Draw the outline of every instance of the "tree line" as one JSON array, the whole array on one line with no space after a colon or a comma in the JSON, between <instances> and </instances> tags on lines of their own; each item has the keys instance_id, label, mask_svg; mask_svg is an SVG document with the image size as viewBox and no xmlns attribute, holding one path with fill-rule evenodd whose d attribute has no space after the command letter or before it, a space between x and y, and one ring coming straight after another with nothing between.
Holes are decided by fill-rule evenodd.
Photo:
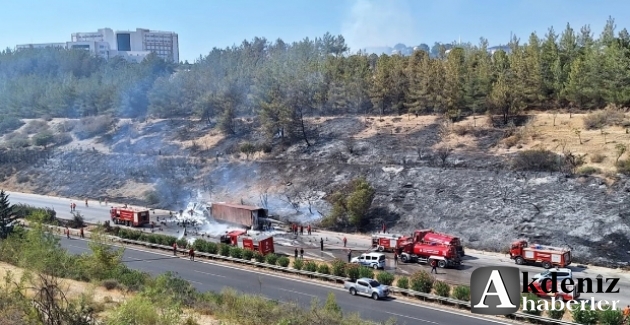
<instances>
[{"instance_id":1,"label":"tree line","mask_svg":"<svg viewBox=\"0 0 630 325\"><path fill-rule=\"evenodd\" d=\"M77 117L107 114L122 117L156 116L161 118L192 117L218 122L225 133L240 132L235 116L258 117L261 125L269 135L304 136L307 130L304 116L348 114L441 114L454 120L470 114L492 113L503 116L503 120L528 109L554 109L559 107L586 110L604 107L608 105L625 106L630 104L630 34L625 28L618 32L614 19L610 18L597 38L588 25L576 30L568 23L561 33L550 27L543 37L533 33L524 41L515 36L508 43L508 50L490 51L488 41L481 37L479 44L438 44L429 50L428 46L420 47L410 56L351 53L343 37L330 34L289 44L279 39L273 42L261 37L225 49L214 48L207 56L200 56L194 64L171 65L152 55L141 63L130 63L116 58L105 61L80 51L50 49L45 50L3 51L0 56L0 117Z\"/></svg>"}]
</instances>

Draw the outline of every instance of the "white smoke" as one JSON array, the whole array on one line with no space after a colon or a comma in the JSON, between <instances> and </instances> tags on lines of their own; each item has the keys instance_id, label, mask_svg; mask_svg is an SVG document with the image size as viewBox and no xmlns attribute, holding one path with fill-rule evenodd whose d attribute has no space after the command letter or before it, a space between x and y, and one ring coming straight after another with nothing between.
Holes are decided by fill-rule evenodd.
<instances>
[{"instance_id":1,"label":"white smoke","mask_svg":"<svg viewBox=\"0 0 630 325\"><path fill-rule=\"evenodd\" d=\"M342 26L342 33L352 52L372 47L392 46L398 43L414 44L418 42L417 37L414 39L414 20L411 14L411 10L409 0L391 0L387 1L377 0L356 0L348 16L345 20Z\"/></svg>"}]
</instances>

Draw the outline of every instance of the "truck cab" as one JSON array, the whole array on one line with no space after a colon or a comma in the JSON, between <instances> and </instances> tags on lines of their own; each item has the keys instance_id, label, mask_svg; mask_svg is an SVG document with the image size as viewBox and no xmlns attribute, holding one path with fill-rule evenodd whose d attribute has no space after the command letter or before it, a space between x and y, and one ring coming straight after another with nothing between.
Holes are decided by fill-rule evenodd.
<instances>
[{"instance_id":1,"label":"truck cab","mask_svg":"<svg viewBox=\"0 0 630 325\"><path fill-rule=\"evenodd\" d=\"M351 261L351 263L359 264L365 266L376 269L385 269L386 260L385 255L381 253L364 253L357 257L354 257Z\"/></svg>"}]
</instances>

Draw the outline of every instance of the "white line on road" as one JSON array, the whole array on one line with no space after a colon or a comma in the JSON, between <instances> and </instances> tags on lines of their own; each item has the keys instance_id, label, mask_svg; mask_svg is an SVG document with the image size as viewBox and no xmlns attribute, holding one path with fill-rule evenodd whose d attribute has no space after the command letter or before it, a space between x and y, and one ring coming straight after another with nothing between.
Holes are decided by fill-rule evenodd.
<instances>
[{"instance_id":1,"label":"white line on road","mask_svg":"<svg viewBox=\"0 0 630 325\"><path fill-rule=\"evenodd\" d=\"M393 315L395 316L407 318L422 322L433 324L439 324L439 323L422 319L414 317L408 316L405 315L388 312L385 313Z\"/></svg>"},{"instance_id":2,"label":"white line on road","mask_svg":"<svg viewBox=\"0 0 630 325\"><path fill-rule=\"evenodd\" d=\"M285 289L279 288L278 290L284 291L286 292L290 292L290 293L302 295L314 298L318 297L315 295L307 294L305 293L292 290Z\"/></svg>"},{"instance_id":3,"label":"white line on road","mask_svg":"<svg viewBox=\"0 0 630 325\"><path fill-rule=\"evenodd\" d=\"M228 277L224 276L212 273L205 272L194 270L193 271L195 272L204 274L218 277L226 278Z\"/></svg>"}]
</instances>

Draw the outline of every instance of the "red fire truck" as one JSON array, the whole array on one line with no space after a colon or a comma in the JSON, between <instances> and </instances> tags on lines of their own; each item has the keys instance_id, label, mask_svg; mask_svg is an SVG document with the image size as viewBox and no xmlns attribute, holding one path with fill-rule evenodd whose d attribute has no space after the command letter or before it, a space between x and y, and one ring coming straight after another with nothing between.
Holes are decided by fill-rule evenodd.
<instances>
[{"instance_id":1,"label":"red fire truck","mask_svg":"<svg viewBox=\"0 0 630 325\"><path fill-rule=\"evenodd\" d=\"M416 230L413 235L413 241L422 243L429 244L435 243L441 245L446 245L455 247L458 254L461 259L465 255L463 245L462 247L461 240L457 237L452 235L436 232L432 229L423 229L421 230Z\"/></svg>"},{"instance_id":2,"label":"red fire truck","mask_svg":"<svg viewBox=\"0 0 630 325\"><path fill-rule=\"evenodd\" d=\"M124 206L125 207L111 207L110 212L110 216L113 223L128 226L139 227L150 223L150 211L147 209L143 209Z\"/></svg>"},{"instance_id":3,"label":"red fire truck","mask_svg":"<svg viewBox=\"0 0 630 325\"><path fill-rule=\"evenodd\" d=\"M220 242L226 244L254 251L257 251L264 255L275 252L274 247L273 236L264 237L266 236L252 236L248 235L246 230L233 230L220 237Z\"/></svg>"},{"instance_id":4,"label":"red fire truck","mask_svg":"<svg viewBox=\"0 0 630 325\"><path fill-rule=\"evenodd\" d=\"M558 247L546 246L535 244L530 246L526 240L519 240L512 243L510 249L510 258L514 260L516 264L520 265L529 264L541 264L546 270L554 266L563 268L571 264L572 257L570 249L567 249Z\"/></svg>"},{"instance_id":5,"label":"red fire truck","mask_svg":"<svg viewBox=\"0 0 630 325\"><path fill-rule=\"evenodd\" d=\"M398 249L403 247L410 242L411 238L406 236L396 235L377 234L372 236L372 248L377 250L380 252L394 252Z\"/></svg>"},{"instance_id":6,"label":"red fire truck","mask_svg":"<svg viewBox=\"0 0 630 325\"><path fill-rule=\"evenodd\" d=\"M461 259L457 251L455 246L441 245L433 243L434 244L428 244L416 242L417 243L409 243L403 247L400 255L401 261L407 263L411 262L422 263L429 263L433 260L435 260L438 267L442 268L449 267L459 267L461 264Z\"/></svg>"}]
</instances>

